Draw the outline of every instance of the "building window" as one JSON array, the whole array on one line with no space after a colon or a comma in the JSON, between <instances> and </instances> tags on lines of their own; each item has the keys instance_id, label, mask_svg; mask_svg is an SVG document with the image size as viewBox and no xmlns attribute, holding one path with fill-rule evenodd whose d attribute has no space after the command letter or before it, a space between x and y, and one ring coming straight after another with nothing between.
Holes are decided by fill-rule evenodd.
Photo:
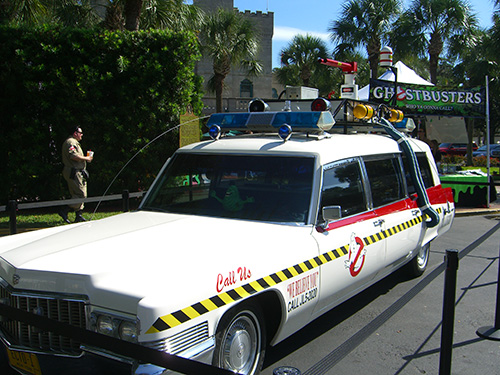
<instances>
[{"instance_id":1,"label":"building window","mask_svg":"<svg viewBox=\"0 0 500 375\"><path fill-rule=\"evenodd\" d=\"M252 98L253 96L253 83L249 80L248 79L244 79L240 84L240 97L245 97Z\"/></svg>"}]
</instances>

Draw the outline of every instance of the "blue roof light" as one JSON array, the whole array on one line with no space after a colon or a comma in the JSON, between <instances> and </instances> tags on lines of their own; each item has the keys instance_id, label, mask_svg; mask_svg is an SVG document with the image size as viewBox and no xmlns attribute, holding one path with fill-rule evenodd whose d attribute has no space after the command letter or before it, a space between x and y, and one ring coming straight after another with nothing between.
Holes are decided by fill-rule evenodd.
<instances>
[{"instance_id":1,"label":"blue roof light","mask_svg":"<svg viewBox=\"0 0 500 375\"><path fill-rule=\"evenodd\" d=\"M221 128L217 125L213 124L209 129L209 136L214 140L216 140L220 138L221 132Z\"/></svg>"},{"instance_id":2,"label":"blue roof light","mask_svg":"<svg viewBox=\"0 0 500 375\"><path fill-rule=\"evenodd\" d=\"M263 112L241 113L223 113L213 114L210 118L207 124L209 128L213 125L218 125L223 131L236 130L244 130L270 132L277 132L282 125L287 124L296 132L298 131L314 133L319 133L330 130L335 123L333 116L330 111L316 112Z\"/></svg>"},{"instance_id":3,"label":"blue roof light","mask_svg":"<svg viewBox=\"0 0 500 375\"><path fill-rule=\"evenodd\" d=\"M288 124L284 124L278 129L278 133L280 137L283 141L286 141L291 137L292 133L292 129Z\"/></svg>"}]
</instances>

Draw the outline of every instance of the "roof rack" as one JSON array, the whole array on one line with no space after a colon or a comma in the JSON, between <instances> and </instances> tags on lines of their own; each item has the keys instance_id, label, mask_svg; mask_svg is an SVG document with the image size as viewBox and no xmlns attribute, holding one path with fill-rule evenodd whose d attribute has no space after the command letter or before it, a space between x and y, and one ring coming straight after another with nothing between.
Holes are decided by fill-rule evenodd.
<instances>
[{"instance_id":1,"label":"roof rack","mask_svg":"<svg viewBox=\"0 0 500 375\"><path fill-rule=\"evenodd\" d=\"M293 132L301 132L309 134L337 133L384 132L382 126L378 125L376 120L383 117L392 123L395 128L401 131L408 132L414 130L414 124L405 119L401 111L382 105L346 99L340 100L329 100L322 98L317 98L313 100L273 100L264 102L260 99L254 99L249 104L249 112L223 113L216 113L211 116L207 124L210 136L216 140L224 133L230 131L278 133L284 141L288 140ZM311 109L306 111L301 109L307 107Z\"/></svg>"}]
</instances>

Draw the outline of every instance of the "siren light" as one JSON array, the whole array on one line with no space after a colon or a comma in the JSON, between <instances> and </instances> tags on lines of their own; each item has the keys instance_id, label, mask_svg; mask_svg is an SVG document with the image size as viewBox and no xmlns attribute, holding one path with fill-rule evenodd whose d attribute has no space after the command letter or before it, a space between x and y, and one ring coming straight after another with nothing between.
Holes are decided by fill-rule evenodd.
<instances>
[{"instance_id":1,"label":"siren light","mask_svg":"<svg viewBox=\"0 0 500 375\"><path fill-rule=\"evenodd\" d=\"M329 111L291 112L281 111L279 112L222 113L216 113L211 116L207 123L209 129L209 133L212 139L216 140L220 137L220 133L232 130L241 131L256 131L286 133L285 129L280 129L283 125L287 125L291 130L312 133L320 133L330 130L335 123L332 113Z\"/></svg>"},{"instance_id":2,"label":"siren light","mask_svg":"<svg viewBox=\"0 0 500 375\"><path fill-rule=\"evenodd\" d=\"M311 111L329 111L331 107L331 103L327 99L320 97L312 101L311 106Z\"/></svg>"},{"instance_id":3,"label":"siren light","mask_svg":"<svg viewBox=\"0 0 500 375\"><path fill-rule=\"evenodd\" d=\"M261 99L259 98L255 98L249 102L248 111L251 112L264 112L269 110L269 108L268 104Z\"/></svg>"},{"instance_id":4,"label":"siren light","mask_svg":"<svg viewBox=\"0 0 500 375\"><path fill-rule=\"evenodd\" d=\"M374 109L370 105L364 104L359 104L355 106L353 110L353 114L356 118L364 120L367 120L372 118L374 113Z\"/></svg>"},{"instance_id":5,"label":"siren light","mask_svg":"<svg viewBox=\"0 0 500 375\"><path fill-rule=\"evenodd\" d=\"M390 112L388 120L391 122L400 122L404 119L404 115L402 111L400 110L395 109L391 109Z\"/></svg>"}]
</instances>

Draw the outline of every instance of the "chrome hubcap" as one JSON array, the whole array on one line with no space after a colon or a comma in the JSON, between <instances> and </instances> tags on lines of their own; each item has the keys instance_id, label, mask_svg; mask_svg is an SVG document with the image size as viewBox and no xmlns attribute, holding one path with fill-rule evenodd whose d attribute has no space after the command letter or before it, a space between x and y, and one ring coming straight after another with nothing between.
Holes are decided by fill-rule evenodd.
<instances>
[{"instance_id":1,"label":"chrome hubcap","mask_svg":"<svg viewBox=\"0 0 500 375\"><path fill-rule=\"evenodd\" d=\"M233 321L227 332L223 342L223 358L224 368L243 374L251 374L254 370L255 366L258 361L258 357L260 350L260 331L252 318L243 314Z\"/></svg>"}]
</instances>

